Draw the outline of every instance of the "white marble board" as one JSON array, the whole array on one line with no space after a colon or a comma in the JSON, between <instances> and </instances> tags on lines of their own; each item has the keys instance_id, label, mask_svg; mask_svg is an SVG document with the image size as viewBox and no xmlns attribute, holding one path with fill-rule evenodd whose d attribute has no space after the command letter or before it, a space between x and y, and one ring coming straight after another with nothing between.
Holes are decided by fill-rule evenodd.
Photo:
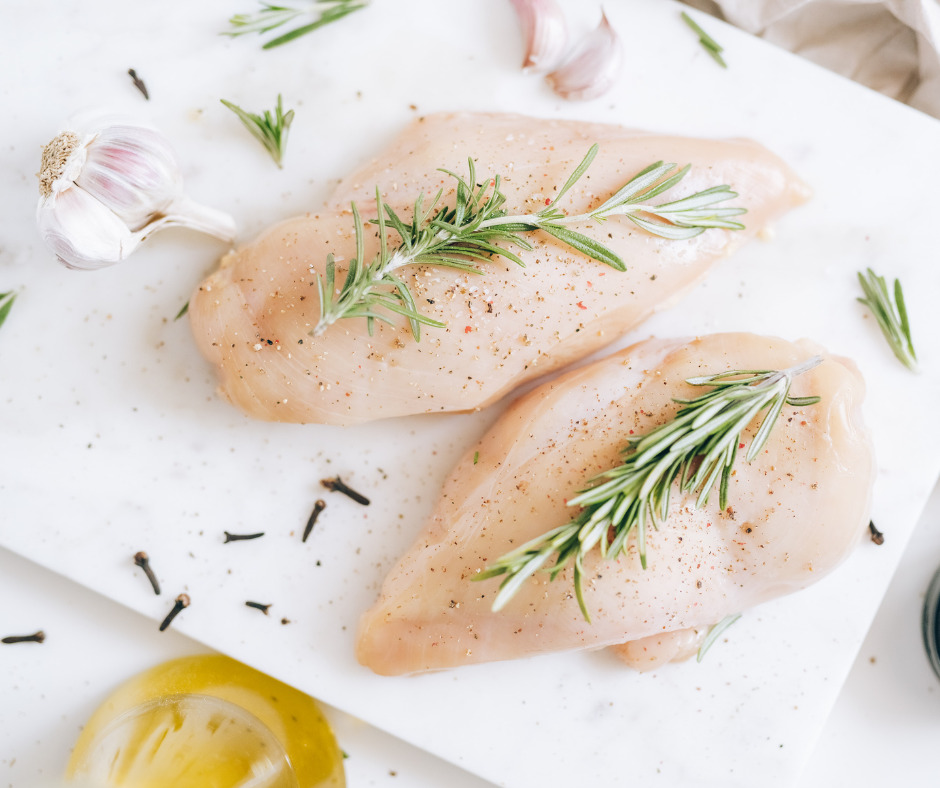
<instances>
[{"instance_id":1,"label":"white marble board","mask_svg":"<svg viewBox=\"0 0 940 788\"><path fill-rule=\"evenodd\" d=\"M519 788L536 784L782 786L793 783L843 682L940 468L940 427L923 415L940 393L940 313L932 306L940 281L935 242L939 123L706 17L702 22L725 47L729 70L718 69L679 18L679 5L651 0L607 4L607 14L624 39L624 74L608 97L588 103L565 103L518 68L522 55L516 19L504 0L382 0L342 22L280 49L261 51L258 40L220 37L228 16L253 4L172 0L156 5L10 0L0 38L6 64L0 90L3 162L0 180L0 289L21 291L0 338L0 544L159 621L181 590L194 600L174 627L499 784ZM153 238L123 266L87 275L65 270L41 246L33 222L39 151L72 113L101 106L135 114L161 128L177 147L191 196L234 214L245 240L273 221L319 206L336 179L373 154L416 113L467 108L595 120L700 136L753 136L788 160L815 190L815 199L780 222L771 241L751 244L723 263L675 308L661 313L618 344L645 337L738 329L815 339L858 362L869 382L868 415L880 460L874 514L888 540L881 549L864 543L845 566L806 592L749 611L700 666L693 662L638 676L603 653L561 655L401 679L378 678L356 664L351 652L357 614L372 602L385 571L422 525L450 463L499 415L501 404L479 414L405 419L350 429L254 423L217 398L212 377L175 314L223 249L213 241L175 230ZM922 365L916 377L896 363L856 298L855 270L868 266L904 281ZM224 97L255 111L272 106L279 91L296 111L284 170L277 170L218 100ZM368 510L332 497L314 539L302 545L299 536L323 477L339 472L374 498ZM152 596L130 558L140 548L149 552L166 594ZM579 33L597 24L597 6L572 1L564 4ZM266 530L262 540L222 546L224 531ZM132 66L146 80L153 99L145 103L125 73ZM268 618L243 606L248 598L275 604Z\"/></svg>"}]
</instances>

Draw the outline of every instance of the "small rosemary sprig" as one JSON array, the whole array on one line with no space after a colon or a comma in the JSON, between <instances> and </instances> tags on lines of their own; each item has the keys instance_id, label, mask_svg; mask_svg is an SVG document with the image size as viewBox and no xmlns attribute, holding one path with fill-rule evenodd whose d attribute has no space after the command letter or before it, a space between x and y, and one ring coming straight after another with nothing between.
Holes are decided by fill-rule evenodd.
<instances>
[{"instance_id":1,"label":"small rosemary sprig","mask_svg":"<svg viewBox=\"0 0 940 788\"><path fill-rule=\"evenodd\" d=\"M592 221L601 222L620 214L650 233L675 240L692 238L709 228L744 229L744 225L731 219L746 212L744 208L718 205L737 196L727 185L716 186L675 201L655 204L651 201L679 183L689 171L690 165L677 169L677 164L657 162L644 169L601 205L586 213L570 216L557 207L560 200L586 172L600 148L595 143L550 203L536 213L510 215L505 209L506 196L500 190L501 180L499 174L478 184L473 159L469 160L469 175L466 179L448 170L440 170L456 180L454 205L441 205L442 189L425 208L423 195L417 198L410 221L403 221L376 191L379 252L368 264L365 259L363 222L354 202L352 206L357 255L349 267L338 295L335 291L335 260L329 255L324 278L317 277L321 316L310 334L319 336L340 318L366 317L371 334L376 319L392 324L391 313L408 317L415 340L420 340L420 324L441 327L445 325L420 313L407 284L395 272L413 264L430 264L482 275L484 271L476 265L500 256L522 266L522 260L497 242L511 243L526 251L533 248L523 234L540 229L585 255L622 272L627 267L617 254L600 242L570 228L574 224ZM399 236L400 244L392 246L387 237L389 228Z\"/></svg>"},{"instance_id":2,"label":"small rosemary sprig","mask_svg":"<svg viewBox=\"0 0 940 788\"><path fill-rule=\"evenodd\" d=\"M294 110L283 113L282 96L278 93L277 102L274 114L266 110L263 116L247 112L234 104L224 99L220 99L221 103L234 112L253 136L259 140L272 157L278 167L282 168L282 160L285 152L289 127L294 117Z\"/></svg>"},{"instance_id":3,"label":"small rosemary sprig","mask_svg":"<svg viewBox=\"0 0 940 788\"><path fill-rule=\"evenodd\" d=\"M687 13L683 11L680 16L692 30L698 35L700 44L720 66L727 69L727 64L721 54L724 48L720 45L697 24Z\"/></svg>"},{"instance_id":4,"label":"small rosemary sprig","mask_svg":"<svg viewBox=\"0 0 940 788\"><path fill-rule=\"evenodd\" d=\"M870 308L894 354L899 361L912 371L917 370L917 360L912 341L910 326L901 285L897 278L894 282L894 304L884 278L877 275L869 267L864 275L860 271L857 275L865 297L856 299Z\"/></svg>"},{"instance_id":5,"label":"small rosemary sprig","mask_svg":"<svg viewBox=\"0 0 940 788\"><path fill-rule=\"evenodd\" d=\"M547 568L552 580L573 560L575 593L585 620L591 621L583 595L583 559L597 546L604 557L615 558L626 551L628 535L634 530L641 566L646 569L646 538L648 524L656 528L667 520L673 482L677 480L680 493L697 494L696 508L704 506L715 483L719 484L719 507L726 509L730 470L736 458L743 430L764 410L768 409L745 455L750 463L764 446L785 403L797 407L818 403L819 397L790 397L789 392L794 378L820 364L822 357L816 356L803 363L782 371L764 370L730 371L686 380L691 386L711 386L713 390L694 399L673 399L682 406L673 419L642 436L629 438L622 464L593 478L593 485L568 501L569 506L584 507L576 517L499 558L496 562L472 578L477 581L505 575L492 607L499 611L530 577L556 555L554 566Z\"/></svg>"},{"instance_id":6,"label":"small rosemary sprig","mask_svg":"<svg viewBox=\"0 0 940 788\"><path fill-rule=\"evenodd\" d=\"M265 43L262 48L269 49L284 44L344 17L351 13L368 5L367 0L314 0L307 9L276 5L261 1L261 10L251 14L237 14L229 19L230 29L223 34L233 37L253 33L263 34L282 26L301 16L314 16L313 21L302 25Z\"/></svg>"},{"instance_id":7,"label":"small rosemary sprig","mask_svg":"<svg viewBox=\"0 0 940 788\"><path fill-rule=\"evenodd\" d=\"M4 293L0 293L0 327L4 324L11 310L17 296L17 292L9 291Z\"/></svg>"}]
</instances>

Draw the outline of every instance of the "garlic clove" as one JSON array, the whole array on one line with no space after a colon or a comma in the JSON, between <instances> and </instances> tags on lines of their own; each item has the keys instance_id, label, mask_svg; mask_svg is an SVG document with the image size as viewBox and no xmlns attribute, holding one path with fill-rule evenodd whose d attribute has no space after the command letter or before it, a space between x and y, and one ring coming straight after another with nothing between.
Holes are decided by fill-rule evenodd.
<instances>
[{"instance_id":1,"label":"garlic clove","mask_svg":"<svg viewBox=\"0 0 940 788\"><path fill-rule=\"evenodd\" d=\"M522 66L524 70L538 73L549 71L560 62L567 42L567 32L565 19L562 11L554 0L510 0L519 18L526 45L526 55Z\"/></svg>"},{"instance_id":2,"label":"garlic clove","mask_svg":"<svg viewBox=\"0 0 940 788\"><path fill-rule=\"evenodd\" d=\"M622 60L622 47L620 39L610 24L605 14L602 13L602 20L595 30L583 38L573 53L562 66L546 76L546 80L555 92L564 98L572 100L588 100L599 97L610 89L618 77Z\"/></svg>"},{"instance_id":3,"label":"garlic clove","mask_svg":"<svg viewBox=\"0 0 940 788\"><path fill-rule=\"evenodd\" d=\"M64 131L45 147L39 176L40 192L37 220L42 237L59 260L71 268L91 269L100 268L123 260L149 235L171 226L190 228L229 242L235 238L236 224L229 215L197 204L185 196L179 167L169 144L158 131L131 123L93 116L74 125L84 132Z\"/></svg>"},{"instance_id":4,"label":"garlic clove","mask_svg":"<svg viewBox=\"0 0 940 788\"><path fill-rule=\"evenodd\" d=\"M142 228L155 213L162 212L182 193L182 180L174 154L162 136L147 128L116 125L103 128L86 147L86 162L74 182L111 209L134 230Z\"/></svg>"},{"instance_id":5,"label":"garlic clove","mask_svg":"<svg viewBox=\"0 0 940 788\"><path fill-rule=\"evenodd\" d=\"M58 260L69 268L87 270L97 269L121 261L135 249L139 241L120 218L95 198L81 189L73 186L40 201L37 213L37 221L41 235L46 244L55 254Z\"/></svg>"}]
</instances>

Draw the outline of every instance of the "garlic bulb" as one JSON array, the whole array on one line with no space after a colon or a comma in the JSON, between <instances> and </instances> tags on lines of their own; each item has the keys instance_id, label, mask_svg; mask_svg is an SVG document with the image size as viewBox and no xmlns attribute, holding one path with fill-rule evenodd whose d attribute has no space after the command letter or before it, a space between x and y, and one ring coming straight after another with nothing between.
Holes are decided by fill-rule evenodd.
<instances>
[{"instance_id":1,"label":"garlic bulb","mask_svg":"<svg viewBox=\"0 0 940 788\"><path fill-rule=\"evenodd\" d=\"M233 219L225 214L196 204L183 195L181 174L173 153L163 136L149 128L129 123L99 121L90 132L63 131L44 148L39 176L40 199L37 210L37 222L44 241L62 263L75 269L95 269L116 263L126 258L150 234L170 226L188 227L228 242L234 239L236 229Z\"/></svg>"},{"instance_id":2,"label":"garlic bulb","mask_svg":"<svg viewBox=\"0 0 940 788\"><path fill-rule=\"evenodd\" d=\"M561 67L549 74L546 79L556 93L567 99L576 100L586 100L597 98L611 88L618 76L621 67L622 49L620 38L611 26L604 13L598 27L581 41L576 49Z\"/></svg>"},{"instance_id":3,"label":"garlic bulb","mask_svg":"<svg viewBox=\"0 0 940 788\"><path fill-rule=\"evenodd\" d=\"M549 71L556 66L561 59L567 42L567 32L565 19L562 11L554 0L510 0L519 18L526 43L526 55L522 66L525 71L542 72Z\"/></svg>"}]
</instances>

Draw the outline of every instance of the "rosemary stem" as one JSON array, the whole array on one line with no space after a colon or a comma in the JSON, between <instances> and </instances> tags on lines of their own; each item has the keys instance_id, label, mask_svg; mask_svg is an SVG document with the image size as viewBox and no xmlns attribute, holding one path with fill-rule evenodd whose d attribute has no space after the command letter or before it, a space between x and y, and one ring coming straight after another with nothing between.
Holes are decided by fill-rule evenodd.
<instances>
[{"instance_id":1,"label":"rosemary stem","mask_svg":"<svg viewBox=\"0 0 940 788\"><path fill-rule=\"evenodd\" d=\"M384 279L394 271L412 264L422 249L413 249L410 254L405 254L399 249L394 252L386 263L370 277L364 278L355 284L351 290L339 299L332 302L331 308L325 311L313 330L313 336L320 336L328 330L336 321L345 317L349 308L359 304L374 287L382 284Z\"/></svg>"},{"instance_id":2,"label":"rosemary stem","mask_svg":"<svg viewBox=\"0 0 940 788\"><path fill-rule=\"evenodd\" d=\"M653 206L638 204L633 204L608 210L601 214L586 213L575 215L553 215L550 220L552 224L564 225L575 224L591 221L602 220L612 215L625 215L640 212L656 213L657 209ZM524 214L526 215L506 216L497 217L482 222L480 226L484 229L497 226L522 224L531 225L534 230L548 219L540 214Z\"/></svg>"},{"instance_id":3,"label":"rosemary stem","mask_svg":"<svg viewBox=\"0 0 940 788\"><path fill-rule=\"evenodd\" d=\"M503 576L493 609L498 611L536 571L548 571L552 580L572 562L575 597L586 621L590 621L584 594L584 558L596 550L607 560L626 552L628 535L634 533L641 566L646 569L646 539L650 528L657 529L669 519L671 490L675 484L677 493L696 496L694 508L706 506L711 491L718 486L720 510L727 507L728 479L746 430L755 419L761 419L743 457L750 463L761 453L785 405L802 407L819 402L819 396L790 396L793 379L822 363L818 355L783 370L729 370L712 375L685 378L688 385L712 387L712 391L691 399L673 399L681 407L671 419L642 435L628 439L623 463L594 477L583 490L565 501L567 506L581 509L566 523L500 557L472 579L482 580ZM554 565L547 565L554 555Z\"/></svg>"},{"instance_id":4,"label":"rosemary stem","mask_svg":"<svg viewBox=\"0 0 940 788\"><path fill-rule=\"evenodd\" d=\"M482 264L499 257L524 266L512 245L524 250L534 249L524 234L540 229L589 258L622 272L627 266L612 248L568 226L601 221L613 215L622 215L647 232L671 240L689 239L711 228L741 230L745 226L727 218L747 212L744 208L712 206L738 196L725 185L716 186L675 201L654 205L652 200L678 183L689 170L689 164L674 173L676 165L658 162L641 171L609 199L589 212L569 215L555 206L584 174L598 152L595 144L550 201L536 213L510 214L504 211L506 196L500 189L500 176L478 182L472 158L468 162L470 176L466 179L447 170L440 170L454 178L457 185L452 205L441 201L443 189L426 206L425 195L418 195L410 222L401 220L376 189L376 200L379 249L367 264L364 258L365 236L361 215L352 203L357 256L347 267L343 284L337 287L334 255L328 255L325 275L316 274L321 313L310 334L319 337L341 318L365 318L370 336L376 320L394 325L394 314L408 318L415 341L420 339L420 324L444 329L447 325L420 312L408 283L395 272L417 263L483 274ZM386 233L393 232L400 238L397 244L390 247Z\"/></svg>"},{"instance_id":5,"label":"rosemary stem","mask_svg":"<svg viewBox=\"0 0 940 788\"><path fill-rule=\"evenodd\" d=\"M381 267L371 281L374 283L380 281L388 274L400 268L405 267L413 263L415 257L421 250L415 251L410 254L404 254L400 249L393 252L387 263ZM439 233L440 238L450 234L448 233Z\"/></svg>"},{"instance_id":6,"label":"rosemary stem","mask_svg":"<svg viewBox=\"0 0 940 788\"><path fill-rule=\"evenodd\" d=\"M821 355L816 355L803 362L779 373L783 377L795 378L812 369L819 365L823 359Z\"/></svg>"},{"instance_id":7,"label":"rosemary stem","mask_svg":"<svg viewBox=\"0 0 940 788\"><path fill-rule=\"evenodd\" d=\"M334 323L345 316L347 311L346 304L354 306L360 303L369 292L376 286L381 285L387 276L397 270L414 264L416 259L433 243L451 238L454 234L442 229L427 243L413 248L406 253L400 248L395 250L384 265L377 269L372 276L364 278L339 300L333 302L333 306L325 312L313 330L313 336L320 336Z\"/></svg>"}]
</instances>

